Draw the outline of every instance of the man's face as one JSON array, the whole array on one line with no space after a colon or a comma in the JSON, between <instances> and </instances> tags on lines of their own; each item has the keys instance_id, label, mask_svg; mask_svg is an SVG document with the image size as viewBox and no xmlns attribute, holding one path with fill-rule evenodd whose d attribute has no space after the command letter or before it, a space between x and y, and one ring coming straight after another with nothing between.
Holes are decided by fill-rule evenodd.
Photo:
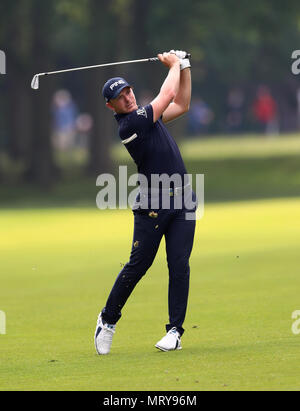
<instances>
[{"instance_id":1,"label":"man's face","mask_svg":"<svg viewBox=\"0 0 300 411\"><path fill-rule=\"evenodd\" d=\"M106 103L107 106L114 111L119 114L126 114L138 109L135 96L132 89L129 87L125 87L120 93L117 98L113 99Z\"/></svg>"}]
</instances>

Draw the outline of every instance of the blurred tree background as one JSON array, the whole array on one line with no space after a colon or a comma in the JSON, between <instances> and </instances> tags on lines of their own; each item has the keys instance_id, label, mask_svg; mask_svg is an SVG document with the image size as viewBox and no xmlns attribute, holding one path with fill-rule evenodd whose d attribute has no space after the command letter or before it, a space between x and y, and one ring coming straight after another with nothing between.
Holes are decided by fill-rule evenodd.
<instances>
[{"instance_id":1,"label":"blurred tree background","mask_svg":"<svg viewBox=\"0 0 300 411\"><path fill-rule=\"evenodd\" d=\"M231 90L239 90L244 96L244 119L238 131L242 133L257 131L257 125L251 116L251 105L259 85L268 86L278 106L280 133L298 130L298 112L297 91L300 86L300 78L291 74L291 52L300 48L300 3L296 0L281 2L274 0L226 0L210 0L181 2L174 0L157 1L135 0L49 0L45 2L38 0L0 0L0 49L6 53L6 75L0 75L0 177L3 185L11 183L11 175L17 174L20 182L45 188L53 186L63 178L52 139L53 131L53 97L58 90L69 90L80 113L87 113L81 119L81 129L89 134L86 146L87 155L85 166L81 171L95 180L99 173L111 171L114 167L111 149L112 142L117 141L117 128L112 117L105 107L101 93L102 86L107 79L115 75L126 76L134 86L137 97L143 102L157 94L167 71L158 63L129 65L111 69L96 69L42 78L39 91L35 91L30 88L31 79L36 73L74 67L155 56L160 52L175 48L187 50L192 54L193 96L201 98L212 111L214 120L207 130L208 134L233 134L236 130L227 122L228 110L228 96ZM172 125L178 135L187 135L187 119L185 118ZM4 166L8 161L11 167Z\"/></svg>"}]
</instances>

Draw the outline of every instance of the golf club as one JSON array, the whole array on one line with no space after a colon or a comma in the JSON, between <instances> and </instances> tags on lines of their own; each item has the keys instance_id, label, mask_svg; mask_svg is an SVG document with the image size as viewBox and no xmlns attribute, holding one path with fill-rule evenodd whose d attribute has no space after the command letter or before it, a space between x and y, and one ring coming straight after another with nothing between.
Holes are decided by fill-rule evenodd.
<instances>
[{"instance_id":1,"label":"golf club","mask_svg":"<svg viewBox=\"0 0 300 411\"><path fill-rule=\"evenodd\" d=\"M159 57L154 57L150 58L147 58L143 59L126 61L96 65L81 67L74 68L62 70L49 72L35 74L32 80L31 84L31 88L36 90L39 89L39 79L41 76L45 76L54 74L58 74L67 72L83 70L87 70L88 69L104 67L120 65L125 64L139 63L146 62L154 62L159 61ZM191 54L187 53L185 57L183 58L191 58Z\"/></svg>"}]
</instances>

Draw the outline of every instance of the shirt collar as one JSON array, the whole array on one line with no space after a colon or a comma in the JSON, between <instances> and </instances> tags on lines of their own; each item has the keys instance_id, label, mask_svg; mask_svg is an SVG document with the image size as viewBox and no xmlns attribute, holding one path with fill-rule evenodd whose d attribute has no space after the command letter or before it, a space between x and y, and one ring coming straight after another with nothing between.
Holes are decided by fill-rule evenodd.
<instances>
[{"instance_id":1,"label":"shirt collar","mask_svg":"<svg viewBox=\"0 0 300 411\"><path fill-rule=\"evenodd\" d=\"M114 116L117 121L118 122L128 114L126 113L121 113L117 114L119 113L114 113Z\"/></svg>"},{"instance_id":2,"label":"shirt collar","mask_svg":"<svg viewBox=\"0 0 300 411\"><path fill-rule=\"evenodd\" d=\"M114 116L118 123L122 118L123 118L128 115L132 113L132 112L128 113L124 113L118 114L119 113L114 113ZM138 104L138 108L141 108L140 104L139 106Z\"/></svg>"}]
</instances>

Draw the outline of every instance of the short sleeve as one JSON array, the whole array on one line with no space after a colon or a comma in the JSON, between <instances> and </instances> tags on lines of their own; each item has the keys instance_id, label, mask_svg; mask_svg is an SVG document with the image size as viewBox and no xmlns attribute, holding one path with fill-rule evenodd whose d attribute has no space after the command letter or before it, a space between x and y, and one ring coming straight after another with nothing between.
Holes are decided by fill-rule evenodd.
<instances>
[{"instance_id":1,"label":"short sleeve","mask_svg":"<svg viewBox=\"0 0 300 411\"><path fill-rule=\"evenodd\" d=\"M153 109L151 104L143 107L140 107L136 110L127 115L125 120L122 125L122 131L119 136L123 139L127 139L131 135L135 133L142 135L148 132L148 131L153 125Z\"/></svg>"},{"instance_id":2,"label":"short sleeve","mask_svg":"<svg viewBox=\"0 0 300 411\"><path fill-rule=\"evenodd\" d=\"M149 128L153 125L153 109L151 104L148 105L143 107L140 107L129 115L128 118L130 128L136 132L145 130Z\"/></svg>"}]
</instances>

